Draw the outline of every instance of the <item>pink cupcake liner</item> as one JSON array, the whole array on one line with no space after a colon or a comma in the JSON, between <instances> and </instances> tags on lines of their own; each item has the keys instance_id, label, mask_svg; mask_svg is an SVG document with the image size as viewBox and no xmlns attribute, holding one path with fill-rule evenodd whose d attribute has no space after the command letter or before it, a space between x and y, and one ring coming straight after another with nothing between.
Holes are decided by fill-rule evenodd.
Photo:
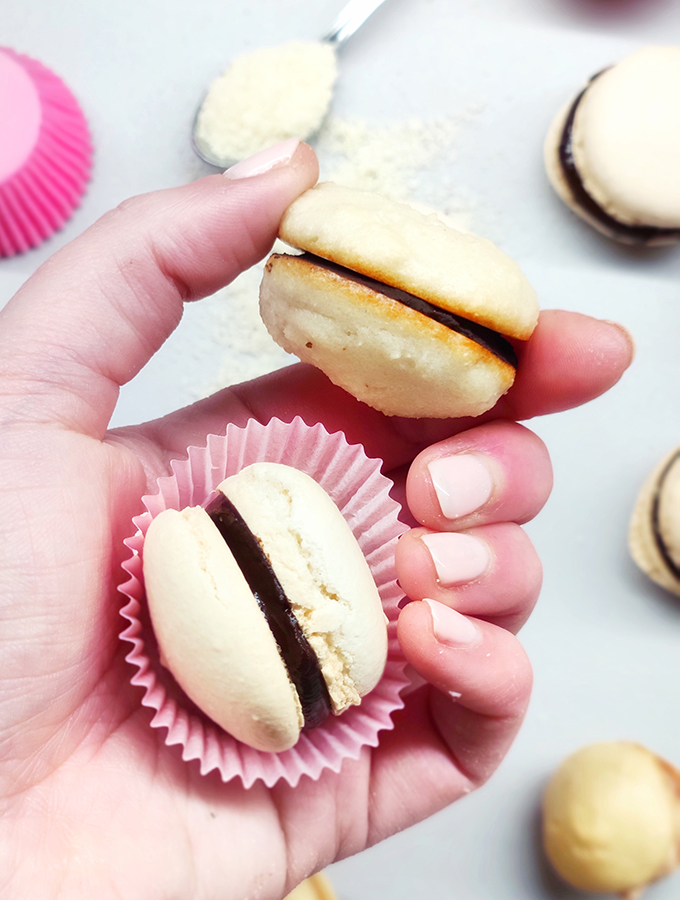
<instances>
[{"instance_id":1,"label":"pink cupcake liner","mask_svg":"<svg viewBox=\"0 0 680 900\"><path fill-rule=\"evenodd\" d=\"M78 102L63 81L39 62L8 48L0 48L0 119L4 127L0 150L0 256L11 256L39 245L62 226L80 203L90 176L92 160L92 144L86 120Z\"/></svg>"},{"instance_id":2,"label":"pink cupcake liner","mask_svg":"<svg viewBox=\"0 0 680 900\"><path fill-rule=\"evenodd\" d=\"M243 429L228 424L225 435L209 435L206 447L189 447L187 459L171 462L172 474L158 480L158 493L142 498L147 511L133 520L138 532L124 542L132 554L122 565L129 578L119 589L128 599L120 613L129 622L119 636L132 646L126 658L136 669L130 683L144 689L142 704L156 711L150 726L166 730L165 745L181 745L183 760L198 760L203 775L216 769L225 783L238 777L246 788L261 780L269 787L281 779L294 787L304 775L316 780L324 770L339 771L344 760L358 758L363 747L377 747L381 731L393 729L392 714L403 706L402 693L409 681L396 635L396 622L403 593L398 586L394 561L395 545L406 527L398 518L400 505L390 497L392 482L380 473L380 460L367 458L361 446L349 444L342 433L329 434L322 425L308 426L298 417L288 424L276 419L264 426L252 419ZM199 710L160 663L159 654L147 612L142 575L142 552L144 536L153 517L165 509L207 504L221 480L252 463L263 460L285 463L310 474L336 502L361 546L379 590L388 622L388 660L382 680L360 705L303 734L294 748L278 754L259 752L233 739Z\"/></svg>"}]
</instances>

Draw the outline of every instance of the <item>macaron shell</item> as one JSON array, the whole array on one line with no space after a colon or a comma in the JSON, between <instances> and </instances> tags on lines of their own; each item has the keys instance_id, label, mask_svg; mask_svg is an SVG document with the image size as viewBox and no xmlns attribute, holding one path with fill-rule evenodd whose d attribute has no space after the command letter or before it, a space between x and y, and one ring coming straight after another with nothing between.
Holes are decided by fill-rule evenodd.
<instances>
[{"instance_id":1,"label":"macaron shell","mask_svg":"<svg viewBox=\"0 0 680 900\"><path fill-rule=\"evenodd\" d=\"M588 88L575 114L572 145L575 164L586 190L603 209L616 219L627 224L672 228L680 228L680 179L677 174L680 155L680 47L646 47L630 55L597 77Z\"/></svg>"},{"instance_id":2,"label":"macaron shell","mask_svg":"<svg viewBox=\"0 0 680 900\"><path fill-rule=\"evenodd\" d=\"M660 479L671 461L679 455L677 447L657 465L646 480L637 498L631 518L629 530L629 547L632 558L645 574L666 590L680 596L680 581L671 570L659 549L655 535L653 519L655 502L658 492ZM668 552L676 565L680 566L680 466L680 458L665 478L659 505L659 527Z\"/></svg>"},{"instance_id":3,"label":"macaron shell","mask_svg":"<svg viewBox=\"0 0 680 900\"><path fill-rule=\"evenodd\" d=\"M257 463L226 479L218 489L230 499L248 526L258 538L284 590L302 630L318 658L336 714L355 704L376 685L383 673L387 654L386 622L379 594L367 563L347 523L333 501L311 477L293 468L274 463Z\"/></svg>"},{"instance_id":4,"label":"macaron shell","mask_svg":"<svg viewBox=\"0 0 680 900\"><path fill-rule=\"evenodd\" d=\"M358 191L327 182L308 190L287 209L280 226L279 236L291 245L413 294L444 309L452 311L510 337L527 340L537 323L538 307L536 295L517 264L488 240L447 227L436 215L425 215L409 205L394 202L373 193Z\"/></svg>"},{"instance_id":5,"label":"macaron shell","mask_svg":"<svg viewBox=\"0 0 680 900\"><path fill-rule=\"evenodd\" d=\"M191 507L182 511L165 510L150 523L143 547L144 576L148 606L163 662L189 697L214 721L234 737L259 750L279 752L293 746L298 739L303 720L299 701L280 656L275 640L237 564L218 530L202 507Z\"/></svg>"},{"instance_id":6,"label":"macaron shell","mask_svg":"<svg viewBox=\"0 0 680 900\"><path fill-rule=\"evenodd\" d=\"M562 106L552 121L546 136L544 144L544 162L547 175L551 185L562 201L574 212L599 231L609 237L613 236L612 232L606 227L602 221L590 215L576 200L564 173L559 156L559 150L566 121L576 96Z\"/></svg>"},{"instance_id":7,"label":"macaron shell","mask_svg":"<svg viewBox=\"0 0 680 900\"><path fill-rule=\"evenodd\" d=\"M319 872L303 881L289 894L283 900L337 900L336 895L328 879L323 872Z\"/></svg>"},{"instance_id":8,"label":"macaron shell","mask_svg":"<svg viewBox=\"0 0 680 900\"><path fill-rule=\"evenodd\" d=\"M274 254L267 263L260 291L260 310L262 318L271 335L285 350L318 367L336 384L367 404L389 415L424 417L476 416L491 408L514 381L515 369L475 342L386 296L299 257Z\"/></svg>"},{"instance_id":9,"label":"macaron shell","mask_svg":"<svg viewBox=\"0 0 680 900\"><path fill-rule=\"evenodd\" d=\"M644 747L628 742L604 742L583 748L565 760L552 778L544 797L543 835L546 852L558 872L570 883L584 890L604 892L620 892L643 886L667 872L671 858L675 857L677 838L677 802L674 783L664 765Z\"/></svg>"}]
</instances>

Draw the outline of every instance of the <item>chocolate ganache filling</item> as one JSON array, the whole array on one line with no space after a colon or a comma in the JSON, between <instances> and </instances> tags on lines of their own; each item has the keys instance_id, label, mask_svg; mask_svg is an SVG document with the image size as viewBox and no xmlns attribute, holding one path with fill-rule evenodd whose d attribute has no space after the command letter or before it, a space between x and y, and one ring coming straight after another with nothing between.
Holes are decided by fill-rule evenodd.
<instances>
[{"instance_id":1,"label":"chocolate ganache filling","mask_svg":"<svg viewBox=\"0 0 680 900\"><path fill-rule=\"evenodd\" d=\"M249 528L235 507L225 495L219 494L207 507L206 511L226 542L245 578L273 634L290 677L299 697L306 727L312 728L321 724L331 712L331 699L316 656L305 636L294 614L289 601L258 539Z\"/></svg>"},{"instance_id":2,"label":"chocolate ganache filling","mask_svg":"<svg viewBox=\"0 0 680 900\"><path fill-rule=\"evenodd\" d=\"M592 83L608 69L604 69L592 76L585 87L578 95L571 106L565 121L558 150L560 166L576 203L586 212L622 240L632 244L646 244L663 237L680 238L680 229L630 225L618 220L605 211L586 190L582 179L574 161L573 146L573 130L575 118L579 105Z\"/></svg>"},{"instance_id":3,"label":"chocolate ganache filling","mask_svg":"<svg viewBox=\"0 0 680 900\"><path fill-rule=\"evenodd\" d=\"M518 364L517 356L511 343L494 330L464 318L409 293L309 253L304 253L301 258L348 278L409 307L457 333L475 342L504 362L516 369Z\"/></svg>"},{"instance_id":4,"label":"chocolate ganache filling","mask_svg":"<svg viewBox=\"0 0 680 900\"><path fill-rule=\"evenodd\" d=\"M673 467L680 459L680 451L672 457L664 468L659 477L657 483L652 505L652 526L653 536L658 550L668 568L675 578L680 579L680 568L673 560L661 532L660 521L660 499L664 483L669 473Z\"/></svg>"}]
</instances>

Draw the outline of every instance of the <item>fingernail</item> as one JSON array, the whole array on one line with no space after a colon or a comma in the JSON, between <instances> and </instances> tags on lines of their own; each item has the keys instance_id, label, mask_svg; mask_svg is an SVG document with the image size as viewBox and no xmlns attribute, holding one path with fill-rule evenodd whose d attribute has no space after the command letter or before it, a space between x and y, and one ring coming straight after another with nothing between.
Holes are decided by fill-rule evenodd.
<instances>
[{"instance_id":1,"label":"fingernail","mask_svg":"<svg viewBox=\"0 0 680 900\"><path fill-rule=\"evenodd\" d=\"M452 647L469 646L479 639L481 635L476 625L469 619L451 608L431 599L424 599L431 611L434 635L438 642Z\"/></svg>"},{"instance_id":2,"label":"fingernail","mask_svg":"<svg viewBox=\"0 0 680 900\"><path fill-rule=\"evenodd\" d=\"M226 178L233 180L243 179L262 174L275 168L283 166L290 162L300 143L299 138L291 138L259 152L252 156L233 165L223 173Z\"/></svg>"},{"instance_id":3,"label":"fingernail","mask_svg":"<svg viewBox=\"0 0 680 900\"><path fill-rule=\"evenodd\" d=\"M608 325L615 327L624 338L628 346L632 360L635 356L636 352L636 347L634 339L630 331L620 323L613 320L602 320Z\"/></svg>"},{"instance_id":4,"label":"fingernail","mask_svg":"<svg viewBox=\"0 0 680 900\"><path fill-rule=\"evenodd\" d=\"M442 513L447 519L455 519L470 514L485 504L491 496L494 487L491 473L481 457L473 454L460 454L434 459L427 465Z\"/></svg>"},{"instance_id":5,"label":"fingernail","mask_svg":"<svg viewBox=\"0 0 680 900\"><path fill-rule=\"evenodd\" d=\"M491 556L488 545L478 538L468 534L454 533L432 533L423 535L421 539L426 546L434 563L438 582L445 586L449 586L472 581L483 575L490 566Z\"/></svg>"}]
</instances>

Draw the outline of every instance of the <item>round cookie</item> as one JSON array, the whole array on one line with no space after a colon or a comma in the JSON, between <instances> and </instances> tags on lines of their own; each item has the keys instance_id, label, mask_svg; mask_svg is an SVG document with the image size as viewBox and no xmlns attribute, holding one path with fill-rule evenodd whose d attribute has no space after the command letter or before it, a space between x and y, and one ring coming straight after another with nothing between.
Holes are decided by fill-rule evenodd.
<instances>
[{"instance_id":1,"label":"round cookie","mask_svg":"<svg viewBox=\"0 0 680 900\"><path fill-rule=\"evenodd\" d=\"M680 842L679 796L680 784L677 772L668 763L638 744L622 741L597 743L580 749L565 760L552 777L543 798L543 842L546 853L557 872L568 882L581 890L620 894L631 899L651 882L667 874L678 865Z\"/></svg>"},{"instance_id":2,"label":"round cookie","mask_svg":"<svg viewBox=\"0 0 680 900\"><path fill-rule=\"evenodd\" d=\"M336 895L328 879L323 872L319 872L300 883L284 900L337 900Z\"/></svg>"},{"instance_id":3,"label":"round cookie","mask_svg":"<svg viewBox=\"0 0 680 900\"><path fill-rule=\"evenodd\" d=\"M311 477L290 467L273 463L256 463L222 482L209 506L164 511L151 522L143 547L144 582L151 619L163 662L192 701L233 737L261 751L279 752L296 744L302 728L321 724L329 713L339 714L375 687L383 672L387 651L386 620L372 575L351 530L333 501Z\"/></svg>"},{"instance_id":4,"label":"round cookie","mask_svg":"<svg viewBox=\"0 0 680 900\"><path fill-rule=\"evenodd\" d=\"M285 349L321 369L332 381L370 405L389 415L440 417L478 415L489 409L514 381L517 359L510 339L525 340L531 335L539 314L536 296L517 264L487 240L449 227L437 217L375 195L323 182L297 199L284 214L278 236L304 253L300 255L273 254L267 263L260 291L260 313L271 335Z\"/></svg>"},{"instance_id":5,"label":"round cookie","mask_svg":"<svg viewBox=\"0 0 680 900\"><path fill-rule=\"evenodd\" d=\"M680 448L676 448L661 461L648 478L641 489L632 514L629 532L629 548L634 561L650 578L662 587L680 596Z\"/></svg>"},{"instance_id":6,"label":"round cookie","mask_svg":"<svg viewBox=\"0 0 680 900\"><path fill-rule=\"evenodd\" d=\"M600 232L622 243L652 245L670 244L680 240L680 179L677 174L680 155L680 46L653 46L640 49L618 63L594 75L576 97L560 110L549 130L544 149L546 171L553 188L570 208Z\"/></svg>"}]
</instances>

